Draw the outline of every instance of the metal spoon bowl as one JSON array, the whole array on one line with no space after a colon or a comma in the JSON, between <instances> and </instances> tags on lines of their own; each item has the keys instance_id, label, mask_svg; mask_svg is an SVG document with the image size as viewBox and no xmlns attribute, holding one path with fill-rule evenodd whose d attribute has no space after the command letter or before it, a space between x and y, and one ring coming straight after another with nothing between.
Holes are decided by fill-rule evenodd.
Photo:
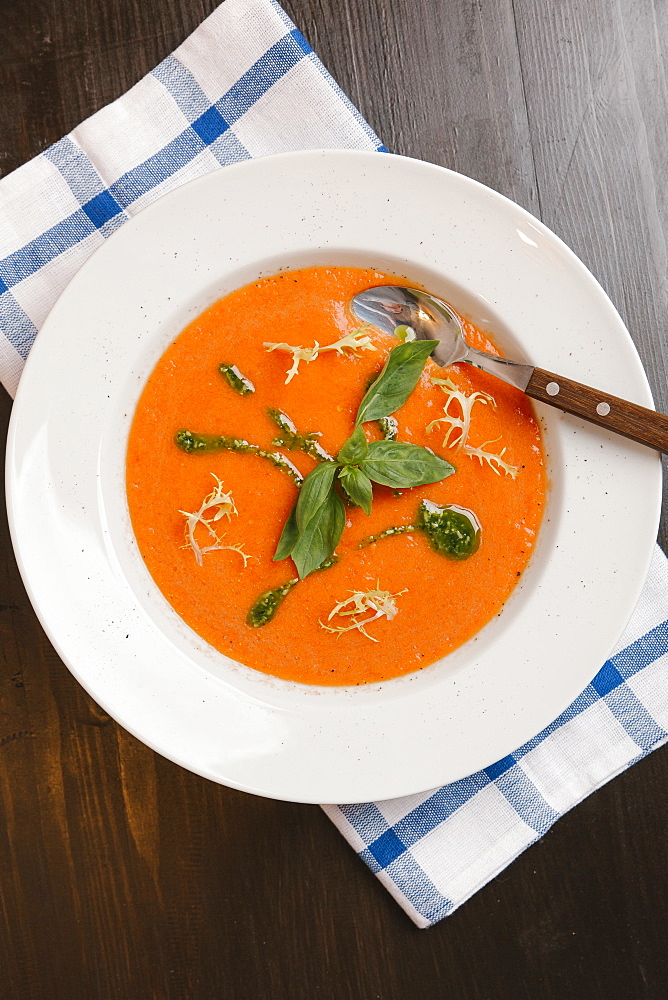
<instances>
[{"instance_id":1,"label":"metal spoon bowl","mask_svg":"<svg viewBox=\"0 0 668 1000\"><path fill-rule=\"evenodd\" d=\"M461 323L453 309L442 299L417 289L399 286L377 286L364 291L353 298L351 304L354 314L360 321L374 325L387 333L394 334L397 326L408 326L414 331L416 339L439 341L432 355L434 361L442 367L462 362L475 366L525 392L529 397L551 405L668 454L668 416L539 368L492 355L469 346L465 339Z\"/></svg>"}]
</instances>

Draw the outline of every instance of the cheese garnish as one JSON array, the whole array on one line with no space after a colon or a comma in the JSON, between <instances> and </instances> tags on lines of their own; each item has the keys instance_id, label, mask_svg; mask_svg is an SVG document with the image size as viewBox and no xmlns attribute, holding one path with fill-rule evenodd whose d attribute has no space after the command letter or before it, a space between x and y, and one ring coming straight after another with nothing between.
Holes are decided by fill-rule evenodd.
<instances>
[{"instance_id":1,"label":"cheese garnish","mask_svg":"<svg viewBox=\"0 0 668 1000\"><path fill-rule=\"evenodd\" d=\"M351 624L344 626L330 626L319 620L319 624L328 631L340 635L348 631L357 630L373 642L380 641L366 631L365 626L384 616L391 622L399 612L394 599L407 591L404 590L395 594L380 589L379 581L376 581L376 589L365 591L352 591L350 597L336 604L328 616L328 622L336 615L351 617Z\"/></svg>"},{"instance_id":2,"label":"cheese garnish","mask_svg":"<svg viewBox=\"0 0 668 1000\"><path fill-rule=\"evenodd\" d=\"M481 392L466 393L458 388L450 379L440 379L432 376L431 381L442 389L448 397L444 409L445 415L430 422L425 429L430 433L437 424L445 422L449 425L442 446L462 450L472 458L477 458L482 466L485 462L498 476L503 472L515 479L519 470L505 461L503 457L507 449L504 446L498 454L486 451L486 446L500 440L500 437L477 446L468 444L473 406L477 402L496 408L496 402L491 395ZM460 409L458 413L451 410L453 403Z\"/></svg>"},{"instance_id":3,"label":"cheese garnish","mask_svg":"<svg viewBox=\"0 0 668 1000\"><path fill-rule=\"evenodd\" d=\"M223 543L224 533L219 535L212 525L224 517L231 519L232 514L239 515L230 491L225 493L221 480L212 473L217 485L204 499L198 511L194 512L178 511L186 518L185 529L186 547L191 547L199 566L203 565L203 556L207 553L217 550L230 550L238 552L242 557L245 567L250 557L243 550L243 546L238 543L228 545ZM210 544L203 546L199 543L196 536L199 524L203 526L210 539ZM207 511L216 511L209 516L205 516Z\"/></svg>"},{"instance_id":4,"label":"cheese garnish","mask_svg":"<svg viewBox=\"0 0 668 1000\"><path fill-rule=\"evenodd\" d=\"M432 376L430 380L441 388L447 397L444 409L444 416L431 421L427 426L427 432L431 432L436 425L444 422L449 424L442 446L454 448L458 450L466 445L470 429L472 409L475 403L479 402L485 405L491 404L494 409L496 405L494 397L482 392L474 392L468 395L457 387L450 379L442 379ZM453 405L459 408L459 413L450 409Z\"/></svg>"},{"instance_id":5,"label":"cheese garnish","mask_svg":"<svg viewBox=\"0 0 668 1000\"><path fill-rule=\"evenodd\" d=\"M316 341L312 347L292 346L286 343L278 343L264 342L263 346L270 352L277 350L292 354L293 362L287 373L285 384L289 383L298 372L301 360L308 364L318 358L319 354L333 351L343 356L347 350L355 354L360 350L377 350L370 337L365 332L369 325L369 323L343 336L332 345L322 346Z\"/></svg>"},{"instance_id":6,"label":"cheese garnish","mask_svg":"<svg viewBox=\"0 0 668 1000\"><path fill-rule=\"evenodd\" d=\"M503 456L507 450L504 446L498 454L485 451L486 446L500 440L500 437L491 441L484 442L480 447L473 447L469 445L464 445L464 450L471 458L478 458L480 464L487 463L497 475L501 475L501 470L515 480L518 474L518 469L503 460Z\"/></svg>"}]
</instances>

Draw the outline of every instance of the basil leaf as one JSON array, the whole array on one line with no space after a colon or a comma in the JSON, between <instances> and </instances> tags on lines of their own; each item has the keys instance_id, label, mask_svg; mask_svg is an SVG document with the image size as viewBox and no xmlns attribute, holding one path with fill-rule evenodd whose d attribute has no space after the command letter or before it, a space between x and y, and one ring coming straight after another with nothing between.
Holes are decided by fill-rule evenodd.
<instances>
[{"instance_id":1,"label":"basil leaf","mask_svg":"<svg viewBox=\"0 0 668 1000\"><path fill-rule=\"evenodd\" d=\"M356 425L390 415L405 403L418 381L428 358L438 342L429 340L422 340L400 344L391 350L385 365L377 379L372 383L362 400L357 414Z\"/></svg>"},{"instance_id":2,"label":"basil leaf","mask_svg":"<svg viewBox=\"0 0 668 1000\"><path fill-rule=\"evenodd\" d=\"M364 458L368 449L368 443L362 426L357 426L353 433L343 445L337 457L337 461L343 465L354 465Z\"/></svg>"},{"instance_id":3,"label":"basil leaf","mask_svg":"<svg viewBox=\"0 0 668 1000\"><path fill-rule=\"evenodd\" d=\"M436 482L446 478L455 471L454 467L448 462L424 448L405 442L382 440L369 444L367 458L360 462L360 469L371 481L394 488L408 488Z\"/></svg>"},{"instance_id":4,"label":"basil leaf","mask_svg":"<svg viewBox=\"0 0 668 1000\"><path fill-rule=\"evenodd\" d=\"M337 492L332 489L326 499L308 521L291 553L292 558L297 568L300 579L303 579L319 567L334 551L343 533L346 517L344 504Z\"/></svg>"},{"instance_id":5,"label":"basil leaf","mask_svg":"<svg viewBox=\"0 0 668 1000\"><path fill-rule=\"evenodd\" d=\"M323 462L314 468L304 479L296 506L296 524L301 536L310 520L327 500L332 488L335 474L338 466L333 462Z\"/></svg>"},{"instance_id":6,"label":"basil leaf","mask_svg":"<svg viewBox=\"0 0 668 1000\"><path fill-rule=\"evenodd\" d=\"M371 514L372 498L372 485L367 475L358 468L354 466L344 466L339 473L340 480L345 491L353 502L364 510L367 515Z\"/></svg>"},{"instance_id":7,"label":"basil leaf","mask_svg":"<svg viewBox=\"0 0 668 1000\"><path fill-rule=\"evenodd\" d=\"M276 551L273 557L273 561L281 561L289 556L297 541L299 536L299 531L297 526L296 513L297 504L295 503L289 516L284 525L277 547Z\"/></svg>"}]
</instances>

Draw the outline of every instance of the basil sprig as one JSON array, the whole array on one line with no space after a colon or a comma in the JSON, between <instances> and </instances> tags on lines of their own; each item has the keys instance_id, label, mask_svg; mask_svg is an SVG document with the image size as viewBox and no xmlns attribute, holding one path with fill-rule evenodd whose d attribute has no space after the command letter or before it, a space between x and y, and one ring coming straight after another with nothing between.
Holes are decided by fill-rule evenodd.
<instances>
[{"instance_id":1,"label":"basil sprig","mask_svg":"<svg viewBox=\"0 0 668 1000\"><path fill-rule=\"evenodd\" d=\"M435 348L437 341L423 340L400 344L391 350L385 365L377 379L371 384L360 404L356 420L356 427L367 421L380 419L393 413L405 403L418 382L428 358Z\"/></svg>"},{"instance_id":2,"label":"basil sprig","mask_svg":"<svg viewBox=\"0 0 668 1000\"><path fill-rule=\"evenodd\" d=\"M362 468L352 465L344 465L339 472L339 477L344 490L352 502L363 509L368 516L371 512L372 498L372 482Z\"/></svg>"},{"instance_id":3,"label":"basil sprig","mask_svg":"<svg viewBox=\"0 0 668 1000\"><path fill-rule=\"evenodd\" d=\"M367 455L359 464L360 470L373 482L396 489L409 488L424 485L442 480L455 471L452 465L425 448L407 442L380 440L369 444Z\"/></svg>"},{"instance_id":4,"label":"basil sprig","mask_svg":"<svg viewBox=\"0 0 668 1000\"><path fill-rule=\"evenodd\" d=\"M345 527L345 508L336 488L336 474L350 500L370 515L372 504L372 483L399 489L424 485L442 480L456 471L452 465L429 450L406 442L382 440L369 443L361 426L363 422L387 417L404 404L417 384L429 356L436 345L437 341L415 341L400 344L392 350L382 371L365 393L358 410L354 430L339 452L336 462L322 462L304 479L298 500L284 526L274 558L277 562L291 555L301 580L319 567L334 551Z\"/></svg>"},{"instance_id":5,"label":"basil sprig","mask_svg":"<svg viewBox=\"0 0 668 1000\"><path fill-rule=\"evenodd\" d=\"M368 452L368 444L366 436L361 426L356 426L354 432L347 440L339 452L337 458L337 462L343 465L354 465L365 458Z\"/></svg>"},{"instance_id":6,"label":"basil sprig","mask_svg":"<svg viewBox=\"0 0 668 1000\"><path fill-rule=\"evenodd\" d=\"M281 560L291 555L301 580L319 567L333 552L341 537L345 523L345 509L341 499L334 489L334 479L338 466L335 462L324 462L319 465L305 478L297 501L283 529L274 560Z\"/></svg>"}]
</instances>

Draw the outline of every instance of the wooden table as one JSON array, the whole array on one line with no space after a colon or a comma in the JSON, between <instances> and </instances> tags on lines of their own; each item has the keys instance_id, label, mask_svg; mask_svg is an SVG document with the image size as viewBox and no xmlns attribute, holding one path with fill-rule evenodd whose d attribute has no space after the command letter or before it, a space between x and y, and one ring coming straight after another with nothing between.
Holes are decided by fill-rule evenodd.
<instances>
[{"instance_id":1,"label":"wooden table","mask_svg":"<svg viewBox=\"0 0 668 1000\"><path fill-rule=\"evenodd\" d=\"M666 997L668 752L658 751L588 799L456 913L428 931L417 931L317 807L265 800L217 786L160 758L119 727L84 693L48 644L19 579L3 514L0 571L1 686L0 691L0 997L4 1000L181 1000L406 1000L417 997L463 1000L583 997L627 1000ZM391 150L443 164L490 185L536 214L574 249L606 288L636 340L660 409L667 411L668 236L668 6L660 0L391 0L285 0L284 7ZM0 0L0 171L9 172L128 88L180 42L214 8L216 0ZM6 426L11 402L3 395L0 406Z\"/></svg>"}]
</instances>

